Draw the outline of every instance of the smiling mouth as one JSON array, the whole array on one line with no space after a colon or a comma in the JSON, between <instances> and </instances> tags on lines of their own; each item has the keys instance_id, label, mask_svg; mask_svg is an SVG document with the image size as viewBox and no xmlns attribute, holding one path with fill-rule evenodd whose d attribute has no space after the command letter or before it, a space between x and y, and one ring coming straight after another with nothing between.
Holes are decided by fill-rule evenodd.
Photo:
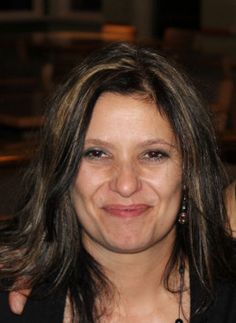
<instances>
[{"instance_id":1,"label":"smiling mouth","mask_svg":"<svg viewBox=\"0 0 236 323\"><path fill-rule=\"evenodd\" d=\"M106 211L106 212L113 216L124 218L128 218L137 217L142 215L151 207L150 205L142 204L138 204L136 205L108 205L102 208Z\"/></svg>"}]
</instances>

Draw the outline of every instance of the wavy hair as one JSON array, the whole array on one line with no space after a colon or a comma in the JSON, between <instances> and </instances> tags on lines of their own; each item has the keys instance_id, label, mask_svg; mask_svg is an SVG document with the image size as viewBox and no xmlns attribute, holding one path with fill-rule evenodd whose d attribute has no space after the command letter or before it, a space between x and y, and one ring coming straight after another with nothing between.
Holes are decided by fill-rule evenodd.
<instances>
[{"instance_id":1,"label":"wavy hair","mask_svg":"<svg viewBox=\"0 0 236 323\"><path fill-rule=\"evenodd\" d=\"M7 289L20 288L14 281L19 281L19 277L24 277L30 286L39 286L49 279L51 291L57 288L67 288L73 305L74 323L79 312L79 322L97 322L102 314L101 309L96 308L97 298L111 293L112 286L104 274L102 268L83 247L81 239L81 226L71 200L71 190L83 153L84 140L96 101L102 92L113 92L126 95L135 93L150 97L156 104L157 108L169 121L181 148L183 163L183 180L188 196L188 222L182 229L178 224L175 245L165 273L166 288L168 288L168 279L179 261L179 257L185 257L190 263L202 286L204 298L200 300L197 309L203 309L207 304L207 299L213 295L213 281L217 278L231 275L233 270L228 260L232 252L230 236L223 200L223 191L227 182L218 153L214 131L208 112L201 103L190 81L164 58L152 49L141 48L125 43L114 43L92 54L73 70L71 75L64 85L60 86L53 99L42 134L41 145L35 161L29 170L25 186L27 190L21 201L21 207L11 223L2 223L0 237L0 260L3 266L1 273L1 287Z\"/></svg>"}]
</instances>

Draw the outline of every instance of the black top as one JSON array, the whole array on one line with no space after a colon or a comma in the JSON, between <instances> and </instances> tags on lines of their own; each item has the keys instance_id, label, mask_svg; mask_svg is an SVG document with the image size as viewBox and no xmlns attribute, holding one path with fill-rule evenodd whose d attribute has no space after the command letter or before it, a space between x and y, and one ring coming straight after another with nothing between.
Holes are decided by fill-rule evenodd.
<instances>
[{"instance_id":1,"label":"black top","mask_svg":"<svg viewBox=\"0 0 236 323\"><path fill-rule=\"evenodd\" d=\"M191 314L192 312L191 319L190 323L236 323L236 282L231 281L219 282L215 284L215 296L213 301L206 311L200 314L192 315L195 311L197 302L201 299L201 291L199 282L195 280L196 281L191 281Z\"/></svg>"},{"instance_id":2,"label":"black top","mask_svg":"<svg viewBox=\"0 0 236 323\"><path fill-rule=\"evenodd\" d=\"M40 299L28 298L27 302L22 315L16 315L12 313L9 307L8 298L8 293L0 293L0 322L3 323L61 323L63 322L66 292L61 292L52 295L49 297Z\"/></svg>"},{"instance_id":3,"label":"black top","mask_svg":"<svg viewBox=\"0 0 236 323\"><path fill-rule=\"evenodd\" d=\"M24 311L22 315L14 315L10 310L8 303L8 293L0 293L0 323L63 323L64 309L65 305L66 291L57 293L45 299L38 300L28 299ZM222 282L216 284L216 295L215 300L209 308L203 314L192 315L191 323L236 323L236 282ZM201 291L199 282L191 276L191 312L195 311L196 302L201 298Z\"/></svg>"}]
</instances>

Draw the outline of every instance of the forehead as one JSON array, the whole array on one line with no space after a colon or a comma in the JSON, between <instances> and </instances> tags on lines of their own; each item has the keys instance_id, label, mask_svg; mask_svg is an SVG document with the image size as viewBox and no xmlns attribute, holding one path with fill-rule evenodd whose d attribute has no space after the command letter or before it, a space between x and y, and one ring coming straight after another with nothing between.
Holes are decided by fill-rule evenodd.
<instances>
[{"instance_id":1,"label":"forehead","mask_svg":"<svg viewBox=\"0 0 236 323\"><path fill-rule=\"evenodd\" d=\"M86 136L86 138L98 136L105 140L111 139L114 137L118 138L123 141L132 138L138 140L147 140L158 137L163 138L175 144L175 137L170 124L163 114L161 114L155 102L138 94L126 95L116 94L118 93L104 92L98 99L94 107L94 109L88 130Z\"/></svg>"}]
</instances>

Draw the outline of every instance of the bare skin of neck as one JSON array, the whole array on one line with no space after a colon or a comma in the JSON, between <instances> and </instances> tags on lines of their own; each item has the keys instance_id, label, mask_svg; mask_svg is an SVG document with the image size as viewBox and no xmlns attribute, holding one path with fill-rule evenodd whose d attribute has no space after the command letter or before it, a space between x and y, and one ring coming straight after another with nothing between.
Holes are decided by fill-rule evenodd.
<instances>
[{"instance_id":1,"label":"bare skin of neck","mask_svg":"<svg viewBox=\"0 0 236 323\"><path fill-rule=\"evenodd\" d=\"M115 287L115 293L113 298L111 304L105 304L107 310L107 314L99 323L129 323L133 322L140 323L174 323L179 316L179 293L171 293L164 287L163 278L163 274L170 255L166 248L160 249L158 253L155 246L142 252L131 254L119 254L112 252L106 251L98 246L95 250L89 250L91 246L87 246L89 251L96 256L96 259L102 264L106 274L109 279ZM188 271L187 268L185 272L185 290L183 293L181 318L185 323L189 322L190 310L190 303L189 288L186 288L189 284ZM175 290L179 289L180 279L178 270L172 274L170 282L171 287ZM64 323L69 323L70 304L68 303L65 312L65 316Z\"/></svg>"}]
</instances>

